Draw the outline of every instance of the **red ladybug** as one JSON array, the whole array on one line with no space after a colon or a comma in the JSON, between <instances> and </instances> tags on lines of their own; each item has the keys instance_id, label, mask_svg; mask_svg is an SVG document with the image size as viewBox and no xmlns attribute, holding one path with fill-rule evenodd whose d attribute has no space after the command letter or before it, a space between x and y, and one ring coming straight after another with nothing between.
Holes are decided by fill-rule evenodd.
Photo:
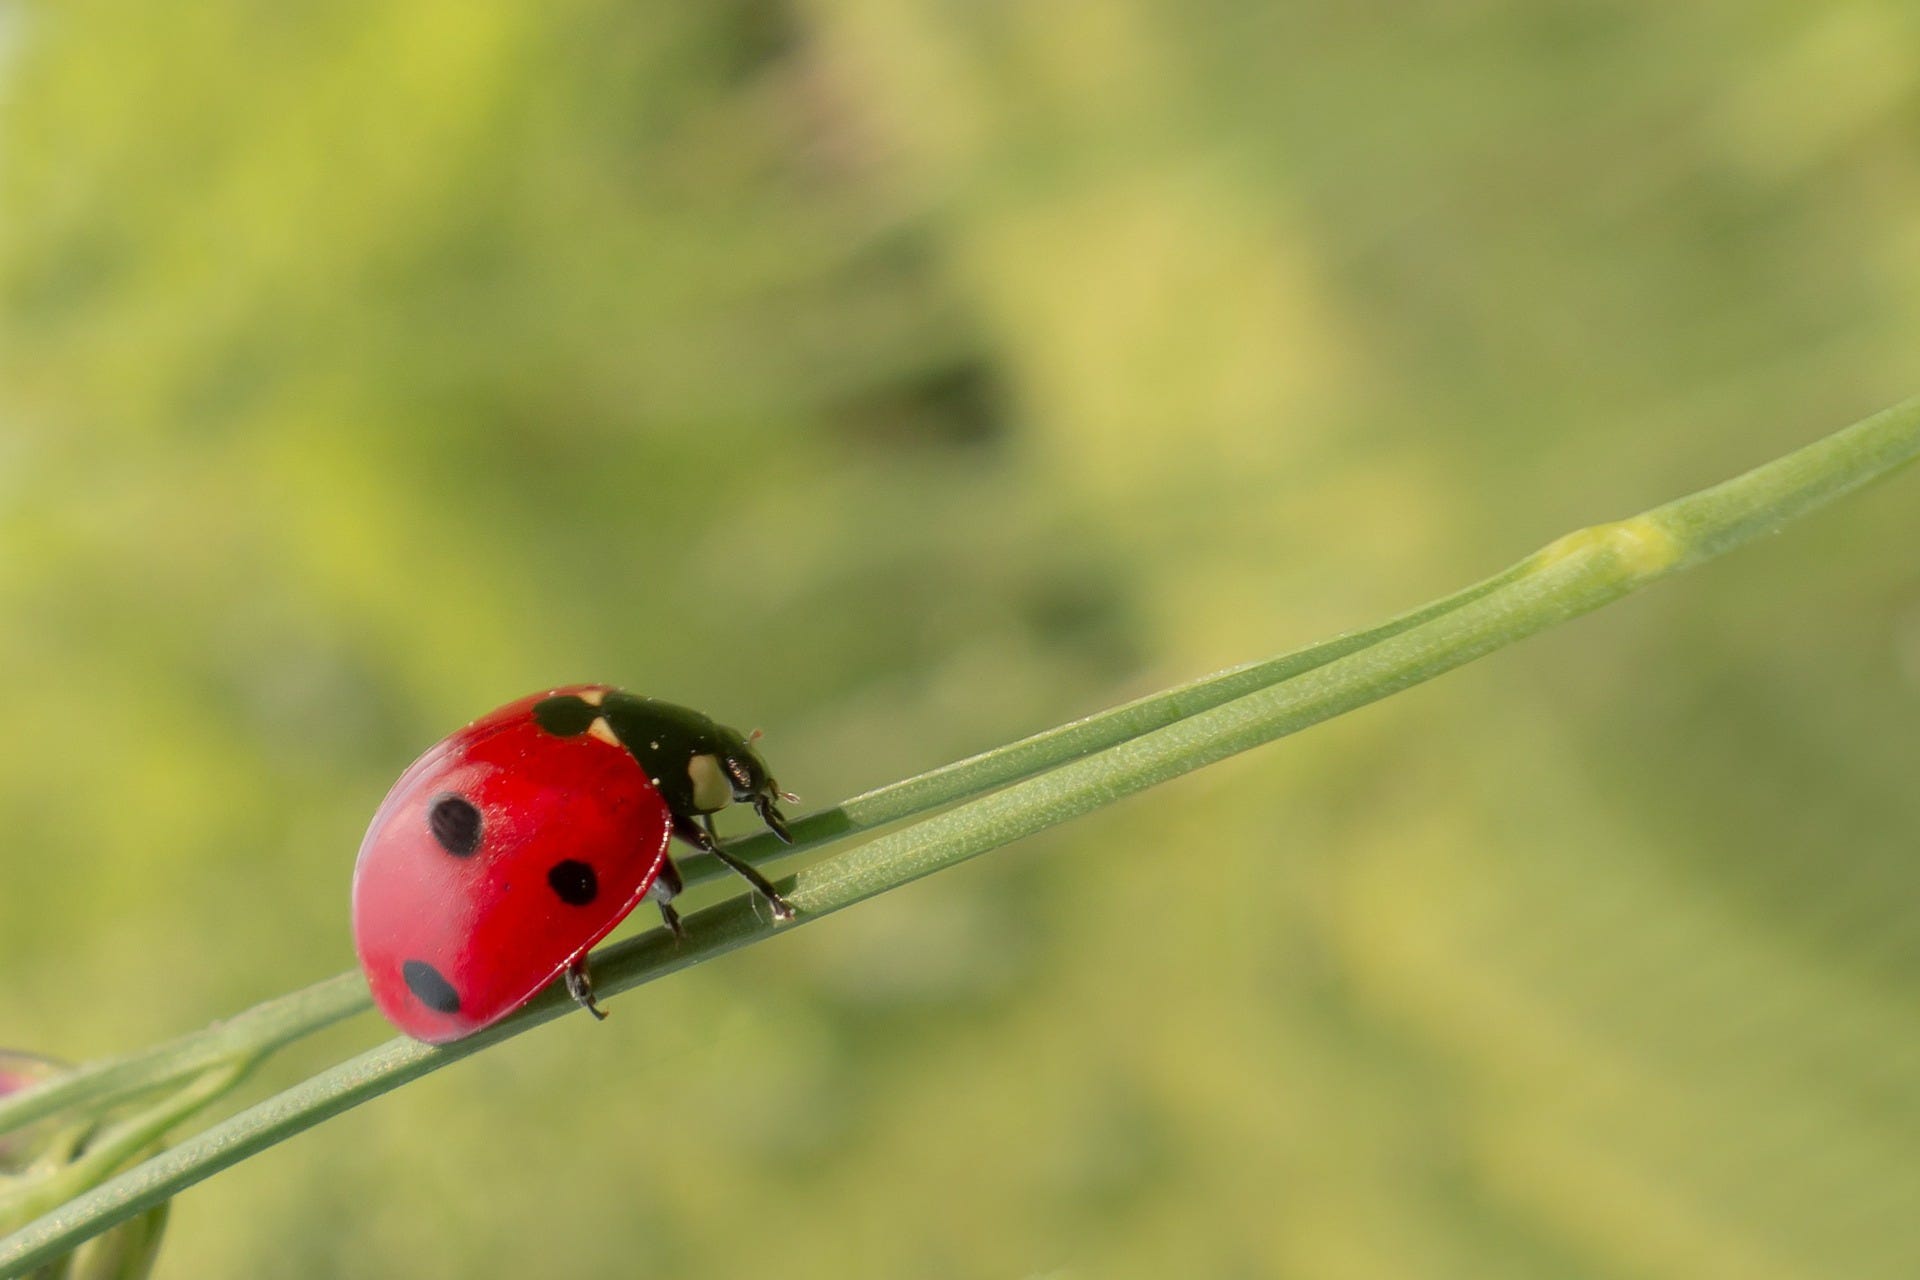
<instances>
[{"instance_id":1,"label":"red ladybug","mask_svg":"<svg viewBox=\"0 0 1920 1280\"><path fill-rule=\"evenodd\" d=\"M521 699L477 720L435 745L404 772L374 816L357 858L352 891L355 946L376 1003L391 1022L416 1039L439 1044L469 1035L517 1009L562 973L571 996L600 1018L586 970L586 954L641 901L651 896L676 936L682 929L671 903L682 883L666 846L674 834L717 858L750 882L783 921L794 910L755 869L718 848L710 815L733 801L749 802L779 839L792 841L775 801L784 798L749 738L692 710L600 685L577 685Z\"/></svg>"}]
</instances>

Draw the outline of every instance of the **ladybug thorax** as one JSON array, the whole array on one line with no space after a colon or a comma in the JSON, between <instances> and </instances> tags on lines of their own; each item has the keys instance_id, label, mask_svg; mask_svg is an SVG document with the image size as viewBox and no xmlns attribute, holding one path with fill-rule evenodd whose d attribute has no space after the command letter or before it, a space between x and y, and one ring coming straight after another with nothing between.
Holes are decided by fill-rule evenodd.
<instances>
[{"instance_id":1,"label":"ladybug thorax","mask_svg":"<svg viewBox=\"0 0 1920 1280\"><path fill-rule=\"evenodd\" d=\"M684 818L713 813L750 794L765 778L765 769L743 735L691 709L611 688L591 687L551 695L535 704L532 715L544 731L566 738L586 733L623 749L635 760L675 814Z\"/></svg>"}]
</instances>

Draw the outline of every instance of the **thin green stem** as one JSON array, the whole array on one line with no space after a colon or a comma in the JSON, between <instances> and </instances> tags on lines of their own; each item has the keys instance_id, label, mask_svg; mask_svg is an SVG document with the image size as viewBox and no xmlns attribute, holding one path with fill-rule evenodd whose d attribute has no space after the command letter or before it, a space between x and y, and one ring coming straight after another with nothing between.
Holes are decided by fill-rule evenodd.
<instances>
[{"instance_id":1,"label":"thin green stem","mask_svg":"<svg viewBox=\"0 0 1920 1280\"><path fill-rule=\"evenodd\" d=\"M85 1065L0 1100L0 1135L11 1133L54 1114L84 1109L97 1113L150 1092L177 1084L224 1063L254 1059L368 1008L369 1002L364 983L357 974L344 974L258 1005L243 1013L148 1050Z\"/></svg>"},{"instance_id":2,"label":"thin green stem","mask_svg":"<svg viewBox=\"0 0 1920 1280\"><path fill-rule=\"evenodd\" d=\"M803 924L1164 781L1390 695L1618 598L1668 574L1718 555L1920 456L1920 400L1912 400L1733 480L1633 518L1571 533L1487 582L1361 636L1226 674L1234 678L1270 665L1266 681L1206 706L1185 705L1113 744L1070 752L1064 764L817 862L784 887ZM557 1016L570 1006L551 991L514 1017L458 1045L434 1048L399 1039L341 1064L240 1113L92 1190L0 1242L0 1277L17 1275L218 1171L348 1108ZM776 933L743 896L691 916L685 942L656 931L603 950L595 960L595 985L608 996ZM1054 746L1078 742L1069 726L1050 735ZM908 802L896 796L867 810L868 816ZM979 759L953 767L991 776Z\"/></svg>"},{"instance_id":3,"label":"thin green stem","mask_svg":"<svg viewBox=\"0 0 1920 1280\"><path fill-rule=\"evenodd\" d=\"M728 844L729 851L757 862L841 840L940 809L1114 745L1256 690L1274 685L1463 606L1505 585L1523 566L1515 567L1367 630L1346 634L1285 655L1244 664L1132 701L857 796L792 822L793 846L785 846L770 833L762 832ZM697 855L682 872L690 883L726 874L713 859Z\"/></svg>"},{"instance_id":4,"label":"thin green stem","mask_svg":"<svg viewBox=\"0 0 1920 1280\"><path fill-rule=\"evenodd\" d=\"M230 1063L208 1070L198 1079L145 1110L90 1137L81 1156L46 1177L26 1182L13 1192L0 1197L0 1222L18 1222L53 1208L85 1191L231 1089L247 1073L250 1063Z\"/></svg>"},{"instance_id":5,"label":"thin green stem","mask_svg":"<svg viewBox=\"0 0 1920 1280\"><path fill-rule=\"evenodd\" d=\"M765 862L918 817L1111 746L1250 692L1291 678L1474 601L1505 584L1522 568L1518 566L1371 629L1344 635L1289 654L1232 668L876 789L793 821L791 847L765 832L728 844L729 851L752 862ZM87 1065L0 1100L0 1136L62 1111L107 1108L188 1078L216 1064L278 1048L371 1007L359 976L350 972L261 1005L238 1016L148 1050ZM713 858L695 854L683 866L683 878L693 884L726 874Z\"/></svg>"}]
</instances>

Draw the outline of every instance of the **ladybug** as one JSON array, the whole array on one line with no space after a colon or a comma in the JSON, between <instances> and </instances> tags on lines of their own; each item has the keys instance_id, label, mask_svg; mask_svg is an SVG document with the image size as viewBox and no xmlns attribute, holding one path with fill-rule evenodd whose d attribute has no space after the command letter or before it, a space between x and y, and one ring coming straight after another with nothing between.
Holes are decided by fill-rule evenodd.
<instances>
[{"instance_id":1,"label":"ladybug","mask_svg":"<svg viewBox=\"0 0 1920 1280\"><path fill-rule=\"evenodd\" d=\"M752 739L694 710L602 685L574 685L523 698L474 721L428 750L403 773L376 812L358 854L351 890L355 946L375 1003L406 1034L430 1043L446 1043L482 1029L522 1006L559 974L576 1001L600 1018L587 971L587 953L644 898L653 899L676 938L684 933L672 903L683 883L667 849L673 835L716 858L749 882L781 921L795 911L757 870L719 848L710 815L734 801L749 803L782 842L793 842L776 801L796 799L779 791Z\"/></svg>"}]
</instances>

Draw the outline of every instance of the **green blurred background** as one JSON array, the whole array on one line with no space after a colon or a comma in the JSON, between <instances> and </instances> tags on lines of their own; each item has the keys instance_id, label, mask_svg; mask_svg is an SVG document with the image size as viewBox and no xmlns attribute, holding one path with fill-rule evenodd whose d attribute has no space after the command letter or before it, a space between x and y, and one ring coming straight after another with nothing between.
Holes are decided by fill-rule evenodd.
<instances>
[{"instance_id":1,"label":"green blurred background","mask_svg":"<svg viewBox=\"0 0 1920 1280\"><path fill-rule=\"evenodd\" d=\"M1500 567L1553 536L1720 479L1914 391L1920 298L1920 19L1905 0L1409 4L569 0L338 5L13 0L0 16L0 1041L80 1059L135 1048L348 967L347 877L365 820L403 764L453 725L536 686L605 679L763 727L781 779L819 805L1169 683L1369 623ZM348 1114L187 1194L160 1276L1852 1277L1920 1275L1920 864L1920 500L1909 475L1753 549L1437 683L621 1000L604 1026L573 1017ZM279 1086L386 1033L369 1015L274 1063L258 1085Z\"/></svg>"}]
</instances>

